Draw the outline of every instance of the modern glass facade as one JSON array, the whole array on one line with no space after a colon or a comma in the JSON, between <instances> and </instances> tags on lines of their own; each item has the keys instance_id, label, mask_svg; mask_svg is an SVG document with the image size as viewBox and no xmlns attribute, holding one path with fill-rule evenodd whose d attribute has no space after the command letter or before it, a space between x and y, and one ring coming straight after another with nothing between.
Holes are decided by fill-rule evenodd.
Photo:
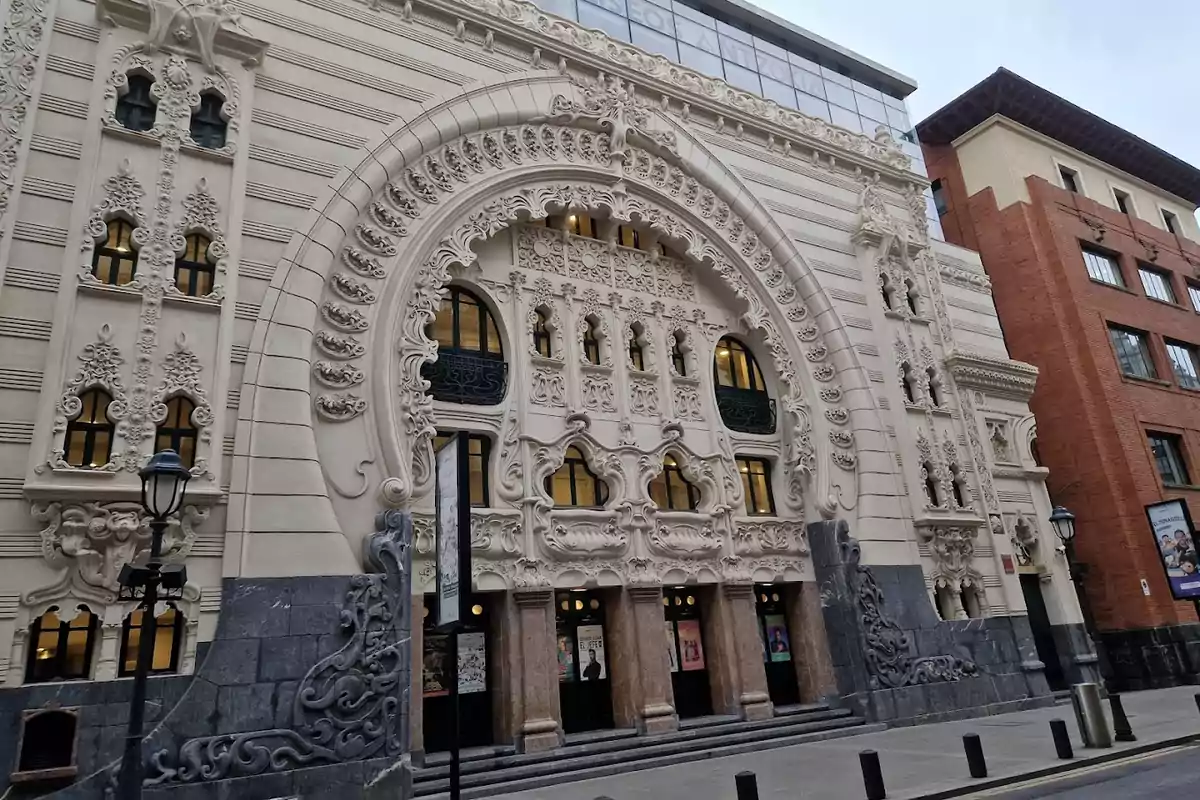
<instances>
[{"instance_id":1,"label":"modern glass facade","mask_svg":"<svg viewBox=\"0 0 1200 800\"><path fill-rule=\"evenodd\" d=\"M927 173L904 100L865 81L866 75L855 75L854 63L838 63L768 41L745 27L673 0L533 0L539 7L669 59L813 117L817 117L854 132L873 136L877 127L884 124L914 161L914 170ZM926 193L927 216L933 236L943 238L930 192Z\"/></svg>"}]
</instances>

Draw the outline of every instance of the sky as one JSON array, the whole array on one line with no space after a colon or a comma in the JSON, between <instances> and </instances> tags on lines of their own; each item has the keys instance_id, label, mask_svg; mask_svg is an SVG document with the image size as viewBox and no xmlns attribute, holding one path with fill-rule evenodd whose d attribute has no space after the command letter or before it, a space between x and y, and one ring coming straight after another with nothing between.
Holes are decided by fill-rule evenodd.
<instances>
[{"instance_id":1,"label":"sky","mask_svg":"<svg viewBox=\"0 0 1200 800\"><path fill-rule=\"evenodd\" d=\"M907 99L913 121L920 121L1002 66L1129 131L1193 165L1200 166L1200 0L906 0L751 0L754 4L916 81L919 88Z\"/></svg>"}]
</instances>

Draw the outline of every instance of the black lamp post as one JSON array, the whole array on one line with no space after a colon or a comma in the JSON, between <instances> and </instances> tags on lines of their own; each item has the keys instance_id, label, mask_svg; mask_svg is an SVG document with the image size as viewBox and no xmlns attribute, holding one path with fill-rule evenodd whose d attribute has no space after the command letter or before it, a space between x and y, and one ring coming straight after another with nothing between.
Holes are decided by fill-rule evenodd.
<instances>
[{"instance_id":1,"label":"black lamp post","mask_svg":"<svg viewBox=\"0 0 1200 800\"><path fill-rule=\"evenodd\" d=\"M1085 630L1093 645L1097 658L1097 667L1100 674L1102 684L1107 681L1109 672L1102 642L1096 630L1095 622L1087 592L1085 582L1088 572L1088 565L1077 561L1075 557L1074 541L1075 535L1075 516L1063 506L1055 506L1049 519L1057 536L1064 545L1068 566L1083 618Z\"/></svg>"},{"instance_id":2,"label":"black lamp post","mask_svg":"<svg viewBox=\"0 0 1200 800\"><path fill-rule=\"evenodd\" d=\"M151 549L146 565L124 564L119 575L121 600L136 600L142 612L136 665L127 732L118 783L118 799L123 800L136 800L141 797L143 764L142 753L147 680L152 666L156 632L155 607L159 600L179 599L187 579L184 566L166 566L161 562L163 537L170 517L182 508L185 488L191 475L174 450L168 449L156 453L140 472L142 484L141 504L151 519Z\"/></svg>"}]
</instances>

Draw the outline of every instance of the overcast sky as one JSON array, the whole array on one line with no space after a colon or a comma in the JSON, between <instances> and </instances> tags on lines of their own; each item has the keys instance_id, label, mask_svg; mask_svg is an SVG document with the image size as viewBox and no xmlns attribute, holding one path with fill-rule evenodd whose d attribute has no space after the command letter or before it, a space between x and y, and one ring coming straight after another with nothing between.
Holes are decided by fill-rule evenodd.
<instances>
[{"instance_id":1,"label":"overcast sky","mask_svg":"<svg viewBox=\"0 0 1200 800\"><path fill-rule=\"evenodd\" d=\"M755 4L857 53L914 79L919 88L907 99L914 122L918 122L1002 66L1133 133L1195 166L1200 160L1200 0L830 0L750 0Z\"/></svg>"}]
</instances>

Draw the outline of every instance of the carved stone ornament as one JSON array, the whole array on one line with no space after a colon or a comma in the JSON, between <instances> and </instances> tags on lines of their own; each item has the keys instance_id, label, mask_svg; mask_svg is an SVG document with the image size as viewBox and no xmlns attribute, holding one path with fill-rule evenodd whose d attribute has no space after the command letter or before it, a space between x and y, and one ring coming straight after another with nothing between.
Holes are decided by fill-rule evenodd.
<instances>
[{"instance_id":1,"label":"carved stone ornament","mask_svg":"<svg viewBox=\"0 0 1200 800\"><path fill-rule=\"evenodd\" d=\"M407 549L411 546L411 519L396 510L377 515L376 530L365 542L364 563L373 574L351 576L341 615L340 631L346 640L341 648L316 662L300 682L291 705L290 719L285 716L278 727L256 731L219 734L189 739L151 754L145 780L147 786L207 782L332 763L397 757L407 749L405 706L409 683L409 606L411 594Z\"/></svg>"},{"instance_id":2,"label":"carved stone ornament","mask_svg":"<svg viewBox=\"0 0 1200 800\"><path fill-rule=\"evenodd\" d=\"M105 603L114 601L119 589L118 576L122 566L133 562L149 551L151 536L148 518L139 502L55 502L33 504L30 511L34 519L46 525L40 532L43 556L51 566L63 570L60 579L50 586L31 592L25 599L26 605L34 605L64 596L69 592L79 597ZM169 563L184 560L196 538L196 527L207 519L210 510L192 505L184 506L179 520L172 519L164 535L163 546L164 559Z\"/></svg>"},{"instance_id":3,"label":"carved stone ornament","mask_svg":"<svg viewBox=\"0 0 1200 800\"><path fill-rule=\"evenodd\" d=\"M1009 439L1008 424L1006 420L988 420L987 425L988 437L991 443L993 456L996 462L1013 462L1013 455Z\"/></svg>"},{"instance_id":4,"label":"carved stone ornament","mask_svg":"<svg viewBox=\"0 0 1200 800\"><path fill-rule=\"evenodd\" d=\"M206 255L214 264L215 274L212 289L206 296L218 300L224 297L224 287L223 280L227 270L228 246L220 220L220 209L219 205L208 189L207 179L202 177L197 183L195 190L187 195L183 202L183 215L177 223L176 228L178 236L182 238L195 233L203 234L211 240ZM173 281L163 283L166 294L179 296L183 294Z\"/></svg>"},{"instance_id":5,"label":"carved stone ornament","mask_svg":"<svg viewBox=\"0 0 1200 800\"><path fill-rule=\"evenodd\" d=\"M142 205L146 193L140 182L132 173L130 161L124 158L118 166L116 175L109 177L102 185L103 198L92 209L85 227L85 233L81 245L82 252L78 275L80 282L96 285L102 283L92 272L92 256L95 247L107 238L107 223L120 217L135 227L131 238L135 247L140 248L145 245L147 217ZM135 272L133 280L123 286L139 290L142 285L141 276Z\"/></svg>"},{"instance_id":6,"label":"carved stone ornament","mask_svg":"<svg viewBox=\"0 0 1200 800\"><path fill-rule=\"evenodd\" d=\"M733 521L734 548L737 555L756 556L779 554L806 555L809 551L806 528L803 522L795 521L758 521L741 519Z\"/></svg>"},{"instance_id":7,"label":"carved stone ornament","mask_svg":"<svg viewBox=\"0 0 1200 800\"><path fill-rule=\"evenodd\" d=\"M50 29L47 19L49 0L10 0L0 34L0 84L5 89L0 94L0 210L0 222L8 210L15 185L19 151L34 85L38 61L44 39Z\"/></svg>"},{"instance_id":8,"label":"carved stone ornament","mask_svg":"<svg viewBox=\"0 0 1200 800\"><path fill-rule=\"evenodd\" d=\"M534 368L531 377L530 401L536 405L561 408L565 406L566 389L564 376L559 370L551 368Z\"/></svg>"},{"instance_id":9,"label":"carved stone ornament","mask_svg":"<svg viewBox=\"0 0 1200 800\"><path fill-rule=\"evenodd\" d=\"M628 536L612 522L605 522L598 524L583 522L573 522L568 524L558 523L543 537L542 546L553 556L562 559L608 555L622 555L628 547Z\"/></svg>"},{"instance_id":10,"label":"carved stone ornament","mask_svg":"<svg viewBox=\"0 0 1200 800\"><path fill-rule=\"evenodd\" d=\"M352 394L345 393L341 394L328 394L318 395L313 402L317 412L323 419L333 422L341 422L348 421L362 414L367 409L367 400Z\"/></svg>"},{"instance_id":11,"label":"carved stone ornament","mask_svg":"<svg viewBox=\"0 0 1200 800\"><path fill-rule=\"evenodd\" d=\"M1019 566L1031 566L1034 562L1033 555L1039 543L1039 537L1036 523L1032 522L1022 514L1016 521L1011 541Z\"/></svg>"},{"instance_id":12,"label":"carved stone ornament","mask_svg":"<svg viewBox=\"0 0 1200 800\"><path fill-rule=\"evenodd\" d=\"M154 422L159 424L166 418L168 411L166 403L172 398L183 394L196 404L190 420L196 427L198 432L197 452L194 465L190 471L193 477L211 480L215 477L208 469L208 458L211 445L214 414L208 400L201 376L202 366L199 359L190 347L185 333L181 332L177 337L173 351L166 356L163 363L163 379L157 390L158 402L151 411Z\"/></svg>"},{"instance_id":13,"label":"carved stone ornament","mask_svg":"<svg viewBox=\"0 0 1200 800\"><path fill-rule=\"evenodd\" d=\"M650 130L651 109L636 94L633 86L616 77L606 78L602 75L597 80L582 82L583 96L582 102L559 94L552 100L551 118L557 124L570 125L581 120L591 121L610 135L610 152L615 166L628 163L632 157L630 139L641 139L641 144L660 148L665 151L677 155L675 134L670 131Z\"/></svg>"},{"instance_id":14,"label":"carved stone ornament","mask_svg":"<svg viewBox=\"0 0 1200 800\"><path fill-rule=\"evenodd\" d=\"M982 586L982 575L973 565L977 528L968 526L935 526L917 528L921 539L928 545L933 563L930 577L935 587L943 586L959 592L964 586Z\"/></svg>"},{"instance_id":15,"label":"carved stone ornament","mask_svg":"<svg viewBox=\"0 0 1200 800\"><path fill-rule=\"evenodd\" d=\"M679 522L672 522L668 524L660 524L652 530L648 537L647 542L651 551L661 556L689 558L704 558L712 556L721 551L723 542L722 537L715 531L711 521L700 524L690 524Z\"/></svg>"}]
</instances>

